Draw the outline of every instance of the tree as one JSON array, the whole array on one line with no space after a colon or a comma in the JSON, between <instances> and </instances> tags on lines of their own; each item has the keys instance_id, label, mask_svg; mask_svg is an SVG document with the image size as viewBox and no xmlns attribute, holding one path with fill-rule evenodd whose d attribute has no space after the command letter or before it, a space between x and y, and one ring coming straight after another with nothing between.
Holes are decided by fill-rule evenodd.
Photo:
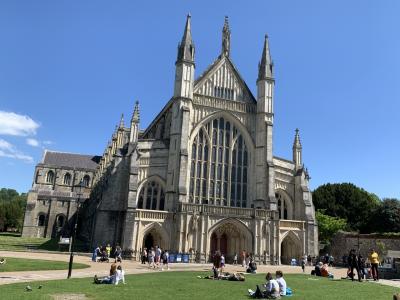
<instances>
[{"instance_id":1,"label":"tree","mask_svg":"<svg viewBox=\"0 0 400 300\"><path fill-rule=\"evenodd\" d=\"M316 217L318 224L319 235L319 239L321 242L328 243L331 239L335 233L336 233L340 230L344 230L347 226L347 221L344 219L339 218L335 217L332 217L323 213L325 211L318 210L316 213Z\"/></svg>"},{"instance_id":2,"label":"tree","mask_svg":"<svg viewBox=\"0 0 400 300\"><path fill-rule=\"evenodd\" d=\"M7 231L8 228L16 228L19 232L22 228L23 224L24 211L26 206L27 194L24 193L20 194L16 191L12 189L8 189L2 188L0 191L0 231Z\"/></svg>"},{"instance_id":3,"label":"tree","mask_svg":"<svg viewBox=\"0 0 400 300\"><path fill-rule=\"evenodd\" d=\"M348 229L358 231L362 233L367 233L373 231L373 225L371 221L371 216L375 215L376 211L380 205L379 199L376 195L369 193L363 189L358 187L351 183L331 184L328 183L317 188L313 193L313 201L316 209L322 209L326 215L346 220L348 224Z\"/></svg>"},{"instance_id":4,"label":"tree","mask_svg":"<svg viewBox=\"0 0 400 300\"><path fill-rule=\"evenodd\" d=\"M382 200L381 204L376 210L373 222L375 225L375 231L382 233L387 232L400 232L400 202L398 199L390 198L386 198Z\"/></svg>"}]
</instances>

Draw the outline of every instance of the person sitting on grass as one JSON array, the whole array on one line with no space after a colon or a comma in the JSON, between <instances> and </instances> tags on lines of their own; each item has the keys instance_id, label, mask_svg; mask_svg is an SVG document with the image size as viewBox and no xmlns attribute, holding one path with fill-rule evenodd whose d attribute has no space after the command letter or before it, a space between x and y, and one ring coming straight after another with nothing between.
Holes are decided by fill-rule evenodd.
<instances>
[{"instance_id":1,"label":"person sitting on grass","mask_svg":"<svg viewBox=\"0 0 400 300\"><path fill-rule=\"evenodd\" d=\"M332 278L334 277L332 273L329 272L328 268L328 264L323 264L321 268L321 276L324 277Z\"/></svg>"},{"instance_id":2,"label":"person sitting on grass","mask_svg":"<svg viewBox=\"0 0 400 300\"><path fill-rule=\"evenodd\" d=\"M250 273L255 274L257 269L257 264L251 259L248 265L248 267L246 271L248 273Z\"/></svg>"},{"instance_id":3,"label":"person sitting on grass","mask_svg":"<svg viewBox=\"0 0 400 300\"><path fill-rule=\"evenodd\" d=\"M117 268L116 272L115 273L115 285L118 285L120 280L123 284L125 284L125 273L120 264Z\"/></svg>"},{"instance_id":4,"label":"person sitting on grass","mask_svg":"<svg viewBox=\"0 0 400 300\"><path fill-rule=\"evenodd\" d=\"M283 272L279 270L277 270L276 273L276 281L278 282L280 290L280 295L282 296L286 296L286 292L287 286L285 279L283 277Z\"/></svg>"},{"instance_id":5,"label":"person sitting on grass","mask_svg":"<svg viewBox=\"0 0 400 300\"><path fill-rule=\"evenodd\" d=\"M250 289L248 291L250 296L254 298L259 298L276 299L280 299L280 288L278 283L277 280L273 279L272 274L268 272L266 275L266 284L263 286L267 289L263 291L262 291L258 284L255 292Z\"/></svg>"}]
</instances>

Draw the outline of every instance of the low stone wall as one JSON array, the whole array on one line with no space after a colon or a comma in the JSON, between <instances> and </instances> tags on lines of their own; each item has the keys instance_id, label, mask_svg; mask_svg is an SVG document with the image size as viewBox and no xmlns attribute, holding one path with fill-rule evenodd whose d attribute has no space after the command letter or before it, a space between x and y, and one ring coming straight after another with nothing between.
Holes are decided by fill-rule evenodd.
<instances>
[{"instance_id":1,"label":"low stone wall","mask_svg":"<svg viewBox=\"0 0 400 300\"><path fill-rule=\"evenodd\" d=\"M341 262L344 255L348 255L350 249L360 250L361 255L367 257L370 252L371 248L375 249L378 253L382 261L388 249L389 250L400 250L400 236L389 237L384 235L378 234L361 234L346 232L338 232L332 240L331 245L329 250L329 254L333 255L336 262Z\"/></svg>"}]
</instances>

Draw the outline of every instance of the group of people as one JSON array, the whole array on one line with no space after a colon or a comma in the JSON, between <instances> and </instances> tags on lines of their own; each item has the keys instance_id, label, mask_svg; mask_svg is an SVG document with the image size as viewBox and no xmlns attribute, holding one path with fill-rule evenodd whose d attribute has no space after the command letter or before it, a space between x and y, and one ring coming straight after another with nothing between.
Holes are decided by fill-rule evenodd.
<instances>
[{"instance_id":1,"label":"group of people","mask_svg":"<svg viewBox=\"0 0 400 300\"><path fill-rule=\"evenodd\" d=\"M367 261L360 253L356 253L355 249L351 249L348 256L347 261L348 268L347 273L347 277L352 279L353 282L355 276L354 269L357 273L358 279L360 282L364 279L371 278L375 281L379 280L378 266L379 264L379 256L377 252L373 249L371 249L369 256Z\"/></svg>"},{"instance_id":2,"label":"group of people","mask_svg":"<svg viewBox=\"0 0 400 300\"><path fill-rule=\"evenodd\" d=\"M92 261L95 262L108 262L111 257L112 250L114 250L113 253L115 259L115 263L118 262L122 262L122 248L118 245L113 249L110 245L109 243L105 246L98 245L93 251L92 256Z\"/></svg>"},{"instance_id":3,"label":"group of people","mask_svg":"<svg viewBox=\"0 0 400 300\"><path fill-rule=\"evenodd\" d=\"M117 267L117 263L113 263L110 268L109 276L107 276L100 278L96 275L94 277L94 283L97 284L111 284L118 285L121 280L124 285L125 283L125 273L120 263Z\"/></svg>"},{"instance_id":4,"label":"group of people","mask_svg":"<svg viewBox=\"0 0 400 300\"><path fill-rule=\"evenodd\" d=\"M285 280L283 277L283 272L279 270L276 271L276 275L275 280L270 272L266 274L266 283L261 288L258 284L255 291L249 289L248 291L250 296L254 298L258 298L277 299L281 298L281 296L291 295L292 292L290 288L288 288Z\"/></svg>"},{"instance_id":5,"label":"group of people","mask_svg":"<svg viewBox=\"0 0 400 300\"><path fill-rule=\"evenodd\" d=\"M145 248L142 250L141 257L141 263L144 264L148 263L150 269L151 268L160 268L160 270L163 270L165 266L169 271L169 254L168 250L163 250L158 246L154 247L156 248L151 247L150 249Z\"/></svg>"}]
</instances>

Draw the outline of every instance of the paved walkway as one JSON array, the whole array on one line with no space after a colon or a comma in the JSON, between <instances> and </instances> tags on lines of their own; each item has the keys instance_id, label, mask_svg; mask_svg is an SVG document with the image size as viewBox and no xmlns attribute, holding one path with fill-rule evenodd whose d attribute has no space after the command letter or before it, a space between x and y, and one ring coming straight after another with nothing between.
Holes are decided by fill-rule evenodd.
<instances>
[{"instance_id":1,"label":"paved walkway","mask_svg":"<svg viewBox=\"0 0 400 300\"><path fill-rule=\"evenodd\" d=\"M0 285L21 282L42 281L62 279L66 279L68 270L53 270L51 271L38 271L0 272ZM84 263L91 267L84 269L72 270L72 277L77 278L94 277L94 275L103 276L108 275L110 263L98 263L92 262L88 256L75 255L74 262ZM69 262L69 254L42 253L28 252L14 252L0 251L0 257L9 257L53 260ZM126 274L137 274L153 272L159 272L160 270L149 269L147 265L143 265L137 262L125 260L122 264ZM282 270L283 274L294 273L302 273L301 267L296 267L284 265L280 266L262 265L258 265L258 273L264 273L268 272L275 273L276 270ZM170 271L211 271L211 264L178 264L170 264ZM346 277L346 269L342 268L330 268L330 270L336 278ZM386 280L380 280L379 283L400 288L400 281ZM239 265L227 265L226 271L231 271L242 272L245 270ZM306 274L310 274L312 267L306 267Z\"/></svg>"}]
</instances>

